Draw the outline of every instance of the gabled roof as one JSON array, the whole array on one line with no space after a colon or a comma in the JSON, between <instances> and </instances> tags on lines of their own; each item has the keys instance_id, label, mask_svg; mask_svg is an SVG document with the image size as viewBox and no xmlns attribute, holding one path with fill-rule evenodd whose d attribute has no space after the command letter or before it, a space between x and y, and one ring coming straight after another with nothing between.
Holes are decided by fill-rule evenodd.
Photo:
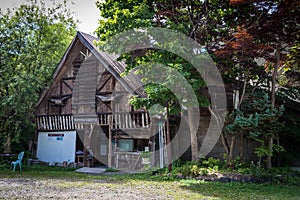
<instances>
[{"instance_id":1,"label":"gabled roof","mask_svg":"<svg viewBox=\"0 0 300 200\"><path fill-rule=\"evenodd\" d=\"M121 75L125 70L126 66L125 62L121 62L117 61L119 55L114 54L110 54L99 50L94 43L94 42L99 40L97 38L88 34L80 32L78 32L80 38L82 36L84 41L88 42L86 44L88 48L96 57L101 64L119 81L121 82L121 83L129 93L144 96L145 94L144 90L139 86L143 86L142 85L140 77L137 76L132 73L130 73L122 78Z\"/></svg>"},{"instance_id":2,"label":"gabled roof","mask_svg":"<svg viewBox=\"0 0 300 200\"><path fill-rule=\"evenodd\" d=\"M56 80L60 74L65 65L65 63L73 48L78 41L80 41L97 59L121 84L130 94L142 96L146 95L142 87L141 79L138 76L131 73L124 77L121 77L121 75L125 70L126 66L125 62L121 62L117 61L118 55L113 54L109 54L105 52L99 50L99 49L95 44L96 41L99 41L97 37L78 31L76 35L69 46L53 74L54 81ZM45 98L48 92L54 84L48 90L44 91L39 100L36 107L38 107Z\"/></svg>"}]
</instances>

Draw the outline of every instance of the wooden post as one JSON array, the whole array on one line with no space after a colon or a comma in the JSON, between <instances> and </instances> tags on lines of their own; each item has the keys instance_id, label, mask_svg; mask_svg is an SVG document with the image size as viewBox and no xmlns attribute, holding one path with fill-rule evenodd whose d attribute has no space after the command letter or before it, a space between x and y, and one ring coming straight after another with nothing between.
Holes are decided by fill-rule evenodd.
<instances>
[{"instance_id":1,"label":"wooden post","mask_svg":"<svg viewBox=\"0 0 300 200\"><path fill-rule=\"evenodd\" d=\"M168 102L167 100L166 106L167 112L166 127L167 135L166 133L167 139L167 155L168 167L168 171L171 172L172 170L172 158L171 141L170 127L169 118L169 107Z\"/></svg>"},{"instance_id":2,"label":"wooden post","mask_svg":"<svg viewBox=\"0 0 300 200\"><path fill-rule=\"evenodd\" d=\"M109 125L109 139L108 144L109 142L108 147L108 167L112 167L112 115L109 115L108 119Z\"/></svg>"},{"instance_id":3,"label":"wooden post","mask_svg":"<svg viewBox=\"0 0 300 200\"><path fill-rule=\"evenodd\" d=\"M195 117L193 117L195 113L194 114L194 109L197 109L195 108L188 108L188 118L190 130L191 142L191 146L192 160L198 160L199 158L198 144L197 135L197 128L199 127L195 127L194 118Z\"/></svg>"},{"instance_id":4,"label":"wooden post","mask_svg":"<svg viewBox=\"0 0 300 200\"><path fill-rule=\"evenodd\" d=\"M83 132L84 136L83 134L84 139L83 144L84 144L83 147L83 162L85 167L86 167L88 163L87 162L88 154L89 136L88 138L89 132L86 130L88 129L86 125L82 125L83 127Z\"/></svg>"},{"instance_id":5,"label":"wooden post","mask_svg":"<svg viewBox=\"0 0 300 200\"><path fill-rule=\"evenodd\" d=\"M108 167L112 167L112 152L113 154L112 147L112 135L113 123L113 119L115 111L115 105L114 101L112 101L110 102L111 106L111 110L112 112L109 116L108 114L108 119L109 131L108 129L109 133L107 134L109 134L108 149ZM113 77L112 82L110 86L111 91L113 91L114 90L116 83L115 77L114 79ZM113 92L111 93L114 94Z\"/></svg>"},{"instance_id":6,"label":"wooden post","mask_svg":"<svg viewBox=\"0 0 300 200\"><path fill-rule=\"evenodd\" d=\"M163 139L163 123L161 122L160 121L158 126L159 132L159 153L160 163L159 161L160 165L160 168L163 168L164 166L164 154Z\"/></svg>"},{"instance_id":7,"label":"wooden post","mask_svg":"<svg viewBox=\"0 0 300 200\"><path fill-rule=\"evenodd\" d=\"M125 127L126 128L130 128L129 125L129 121L128 123L129 118L128 120L128 115L129 114L125 113L125 125L124 123Z\"/></svg>"},{"instance_id":8,"label":"wooden post","mask_svg":"<svg viewBox=\"0 0 300 200\"><path fill-rule=\"evenodd\" d=\"M143 112L141 113L142 119L142 128L146 127L145 126L145 122L144 119L145 121L144 117L144 113Z\"/></svg>"}]
</instances>

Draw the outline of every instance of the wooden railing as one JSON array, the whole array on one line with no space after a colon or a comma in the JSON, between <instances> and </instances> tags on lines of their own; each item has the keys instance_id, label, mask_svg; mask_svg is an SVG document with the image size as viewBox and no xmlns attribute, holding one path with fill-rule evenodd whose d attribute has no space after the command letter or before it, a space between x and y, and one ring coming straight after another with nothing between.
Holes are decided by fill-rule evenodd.
<instances>
[{"instance_id":1,"label":"wooden railing","mask_svg":"<svg viewBox=\"0 0 300 200\"><path fill-rule=\"evenodd\" d=\"M150 123L150 119L148 113L144 111L137 111L133 112L118 112L113 114L114 120L114 129L128 129L145 128L149 127Z\"/></svg>"},{"instance_id":2,"label":"wooden railing","mask_svg":"<svg viewBox=\"0 0 300 200\"><path fill-rule=\"evenodd\" d=\"M99 123L99 125L108 125L109 123L109 115L113 114L110 112L105 112L103 113L98 113Z\"/></svg>"},{"instance_id":3,"label":"wooden railing","mask_svg":"<svg viewBox=\"0 0 300 200\"><path fill-rule=\"evenodd\" d=\"M36 118L37 129L40 130L74 130L75 128L74 126L73 115L69 114L64 114L66 115L38 115Z\"/></svg>"},{"instance_id":4,"label":"wooden railing","mask_svg":"<svg viewBox=\"0 0 300 200\"><path fill-rule=\"evenodd\" d=\"M144 111L137 111L133 112L118 112L113 114L113 124L113 129L130 129L145 128L149 127L150 123L150 119L148 113ZM72 114L64 114L60 115L38 115L36 118L37 129L40 131L45 131L68 130L75 130L74 119ZM109 115L112 115L112 113L97 113L99 120L99 125L109 125Z\"/></svg>"}]
</instances>

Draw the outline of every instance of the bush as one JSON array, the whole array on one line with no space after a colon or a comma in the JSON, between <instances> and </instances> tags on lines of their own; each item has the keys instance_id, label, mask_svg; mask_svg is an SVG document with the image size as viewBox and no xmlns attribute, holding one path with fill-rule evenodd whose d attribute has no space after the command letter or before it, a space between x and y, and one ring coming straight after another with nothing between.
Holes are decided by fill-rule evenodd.
<instances>
[{"instance_id":1,"label":"bush","mask_svg":"<svg viewBox=\"0 0 300 200\"><path fill-rule=\"evenodd\" d=\"M181 167L174 168L173 173L181 174L184 177L196 177L200 175L207 175L209 171L208 170L208 169L200 165L199 162L193 161L189 162L184 163Z\"/></svg>"},{"instance_id":2,"label":"bush","mask_svg":"<svg viewBox=\"0 0 300 200\"><path fill-rule=\"evenodd\" d=\"M191 175L194 177L196 177L200 175L206 175L208 174L208 170L206 168L202 168L196 165L193 165L190 171L191 171Z\"/></svg>"},{"instance_id":3,"label":"bush","mask_svg":"<svg viewBox=\"0 0 300 200\"><path fill-rule=\"evenodd\" d=\"M179 159L175 160L172 164L172 166L176 168L177 167L182 167L184 163Z\"/></svg>"},{"instance_id":4,"label":"bush","mask_svg":"<svg viewBox=\"0 0 300 200\"><path fill-rule=\"evenodd\" d=\"M214 157L210 157L207 159L201 159L200 161L200 165L204 167L215 169L221 169L223 167L223 163L220 159L212 158Z\"/></svg>"}]
</instances>

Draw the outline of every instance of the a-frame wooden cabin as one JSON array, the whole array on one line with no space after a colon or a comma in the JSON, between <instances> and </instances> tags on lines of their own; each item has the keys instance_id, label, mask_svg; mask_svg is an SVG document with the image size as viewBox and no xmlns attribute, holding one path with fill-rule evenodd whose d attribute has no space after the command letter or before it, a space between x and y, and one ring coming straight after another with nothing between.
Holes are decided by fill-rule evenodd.
<instances>
[{"instance_id":1,"label":"a-frame wooden cabin","mask_svg":"<svg viewBox=\"0 0 300 200\"><path fill-rule=\"evenodd\" d=\"M125 68L125 64L121 62L116 62L116 56L105 53L98 50L94 43L98 39L88 34L78 32L68 48L53 75L54 80L51 86L41 96L38 102L36 112L37 138L37 159L48 162L82 162L88 165L88 160L92 157L97 159L98 164L121 167L124 160L124 166L133 169L140 167L140 154L136 152L151 148L151 139L149 131L150 119L147 112L143 110L135 110L130 106L129 101L130 95L145 95L143 90L140 86L139 79L131 75L131 78L123 78L121 75Z\"/></svg>"},{"instance_id":2,"label":"a-frame wooden cabin","mask_svg":"<svg viewBox=\"0 0 300 200\"><path fill-rule=\"evenodd\" d=\"M68 48L53 75L54 82L41 96L38 102L36 110L37 140L37 159L48 162L79 162L88 165L93 158L100 164L119 168L140 169L143 165L140 152L147 150L152 151L152 165L162 166L168 163L167 152L173 152L168 155L176 159L180 157L184 160L191 160L191 151L190 146L191 142L189 128L185 114L178 120L178 116L170 117L170 137L172 145L167 145L166 128L153 118L144 110L134 110L129 103L131 95L145 96L140 78L133 74L126 76L121 76L125 69L126 65L117 61L117 56L100 51L94 43L98 39L88 34L78 32ZM201 146L208 130L211 117L207 109L202 109L196 140ZM208 155L221 158L225 154L220 138ZM253 142L245 140L247 147L244 152L247 157L252 156L254 147ZM227 99L234 100L232 93L227 91ZM180 128L178 124L186 124ZM180 146L185 152L179 151ZM167 151L167 146L172 148ZM186 151L182 146L187 147Z\"/></svg>"}]
</instances>

